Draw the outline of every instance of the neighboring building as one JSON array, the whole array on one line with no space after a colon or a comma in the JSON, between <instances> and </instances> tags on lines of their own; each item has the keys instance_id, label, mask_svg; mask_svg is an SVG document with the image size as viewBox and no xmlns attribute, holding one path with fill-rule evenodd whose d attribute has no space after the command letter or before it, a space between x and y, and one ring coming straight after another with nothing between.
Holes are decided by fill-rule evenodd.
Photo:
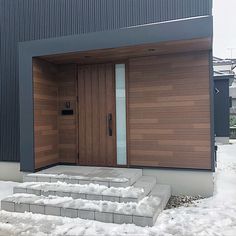
<instances>
[{"instance_id":1,"label":"neighboring building","mask_svg":"<svg viewBox=\"0 0 236 236\"><path fill-rule=\"evenodd\" d=\"M231 115L236 117L236 76L234 73L234 79L229 89L229 96L231 97L232 101L232 105L230 109L230 113ZM236 68L236 58L233 63L234 63L233 66L233 70L235 74Z\"/></svg>"},{"instance_id":2,"label":"neighboring building","mask_svg":"<svg viewBox=\"0 0 236 236\"><path fill-rule=\"evenodd\" d=\"M159 182L172 185L174 194L188 193L213 195L213 173L215 169L213 99L214 88L212 78L213 72L212 63L212 0L110 0L100 1L76 0L66 1L18 0L14 1L2 0L0 9L1 39L1 109L1 123L0 170L6 170L12 178L19 173L19 165L12 162L20 162L20 170L24 172L33 172L53 165L64 164L95 166L107 166L133 168L143 168L143 175L156 175ZM4 173L0 171L1 179Z\"/></svg>"},{"instance_id":3,"label":"neighboring building","mask_svg":"<svg viewBox=\"0 0 236 236\"><path fill-rule=\"evenodd\" d=\"M226 75L235 75L234 70L236 67L236 59L222 59L217 57L213 57L214 74L215 76Z\"/></svg>"},{"instance_id":4,"label":"neighboring building","mask_svg":"<svg viewBox=\"0 0 236 236\"><path fill-rule=\"evenodd\" d=\"M232 101L232 105L230 109L230 114L235 115L236 115L236 82L235 78L236 78L235 74L236 70L236 59L222 59L215 57L213 57L214 75L215 76L218 78L228 77L230 79L229 84L229 96L231 97Z\"/></svg>"},{"instance_id":5,"label":"neighboring building","mask_svg":"<svg viewBox=\"0 0 236 236\"><path fill-rule=\"evenodd\" d=\"M236 97L231 99L230 98L232 95L233 90L232 89L234 82L235 75L233 70L234 68L233 60L227 59L222 59L215 57L213 58L214 76L214 85L215 89L214 98L214 122L216 139L216 143L229 143L230 132L229 130L230 124L229 119L230 121L230 113L235 108L232 108L232 102L236 101Z\"/></svg>"}]
</instances>

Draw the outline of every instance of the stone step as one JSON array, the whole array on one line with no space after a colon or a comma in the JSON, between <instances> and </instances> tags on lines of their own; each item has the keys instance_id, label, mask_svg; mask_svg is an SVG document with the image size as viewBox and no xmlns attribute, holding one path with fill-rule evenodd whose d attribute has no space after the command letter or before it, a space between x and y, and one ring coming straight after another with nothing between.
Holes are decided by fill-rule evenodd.
<instances>
[{"instance_id":1,"label":"stone step","mask_svg":"<svg viewBox=\"0 0 236 236\"><path fill-rule=\"evenodd\" d=\"M39 182L27 182L20 184L14 188L14 193L25 193L34 194L39 196L41 195L46 196L53 195L63 197L71 197L74 199L100 200L116 202L138 202L148 194L153 186L149 185L151 184L145 185L140 179L136 182L139 186L138 187L132 186L115 188L117 187L109 187L101 185L95 184L82 185L78 184L68 184L64 182L51 183Z\"/></svg>"},{"instance_id":2,"label":"stone step","mask_svg":"<svg viewBox=\"0 0 236 236\"><path fill-rule=\"evenodd\" d=\"M152 189L149 195L150 196L157 197L161 199L161 209L164 210L171 196L171 187L168 185L156 184Z\"/></svg>"},{"instance_id":3,"label":"stone step","mask_svg":"<svg viewBox=\"0 0 236 236\"><path fill-rule=\"evenodd\" d=\"M1 205L3 210L15 212L24 212L26 211L34 213L71 217L76 217L110 223L116 223L120 224L125 223L133 223L140 226L153 226L157 217L163 209L170 195L170 188L158 185L154 186L155 191L151 192L148 197L146 197L137 203L136 202L122 203L106 201L98 201L82 199L74 199L70 197L46 196L39 196L32 194L26 194L22 193L13 195L2 200Z\"/></svg>"},{"instance_id":4,"label":"stone step","mask_svg":"<svg viewBox=\"0 0 236 236\"><path fill-rule=\"evenodd\" d=\"M132 185L136 188L140 188L144 189L145 196L146 195L148 195L156 184L157 184L157 180L155 176L142 176Z\"/></svg>"},{"instance_id":5,"label":"stone step","mask_svg":"<svg viewBox=\"0 0 236 236\"><path fill-rule=\"evenodd\" d=\"M74 184L87 184L92 183L97 184L104 185L108 187L127 187L134 184L142 175L142 169L115 168L99 167L92 167L70 166L56 166L36 173L24 175L22 180L25 182L59 182L57 181L64 182Z\"/></svg>"}]
</instances>

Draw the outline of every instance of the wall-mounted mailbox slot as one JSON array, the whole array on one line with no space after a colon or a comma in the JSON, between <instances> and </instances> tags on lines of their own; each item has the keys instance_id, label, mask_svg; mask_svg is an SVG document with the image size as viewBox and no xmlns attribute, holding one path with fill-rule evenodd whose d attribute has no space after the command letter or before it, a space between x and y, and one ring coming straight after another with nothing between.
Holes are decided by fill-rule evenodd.
<instances>
[{"instance_id":1,"label":"wall-mounted mailbox slot","mask_svg":"<svg viewBox=\"0 0 236 236\"><path fill-rule=\"evenodd\" d=\"M61 115L73 115L73 110L71 109L69 110L63 110L61 111Z\"/></svg>"}]
</instances>

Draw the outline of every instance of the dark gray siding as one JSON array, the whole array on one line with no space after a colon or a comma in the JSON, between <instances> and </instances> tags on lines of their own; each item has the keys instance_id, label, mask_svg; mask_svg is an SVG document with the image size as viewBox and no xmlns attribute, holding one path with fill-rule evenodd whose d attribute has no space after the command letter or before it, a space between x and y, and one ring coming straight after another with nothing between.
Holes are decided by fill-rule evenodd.
<instances>
[{"instance_id":1,"label":"dark gray siding","mask_svg":"<svg viewBox=\"0 0 236 236\"><path fill-rule=\"evenodd\" d=\"M0 160L15 161L19 161L19 129L18 74L18 42L83 33L96 31L100 31L150 23L212 14L212 0L0 0Z\"/></svg>"},{"instance_id":2,"label":"dark gray siding","mask_svg":"<svg viewBox=\"0 0 236 236\"><path fill-rule=\"evenodd\" d=\"M229 118L230 112L229 89L229 79L216 79L215 77L214 82L214 86L215 90L214 97L214 115L215 133L216 137L229 137Z\"/></svg>"}]
</instances>

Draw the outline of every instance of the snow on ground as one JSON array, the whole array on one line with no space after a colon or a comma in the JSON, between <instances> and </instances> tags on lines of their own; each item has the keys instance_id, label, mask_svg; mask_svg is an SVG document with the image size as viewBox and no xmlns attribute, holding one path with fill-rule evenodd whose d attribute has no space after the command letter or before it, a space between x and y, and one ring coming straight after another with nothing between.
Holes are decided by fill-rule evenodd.
<instances>
[{"instance_id":1,"label":"snow on ground","mask_svg":"<svg viewBox=\"0 0 236 236\"><path fill-rule=\"evenodd\" d=\"M13 194L13 187L18 185L19 184L15 182L5 181L0 181L0 200L1 201L1 199L2 199L9 195ZM1 206L1 202L0 203L0 207Z\"/></svg>"},{"instance_id":2,"label":"snow on ground","mask_svg":"<svg viewBox=\"0 0 236 236\"><path fill-rule=\"evenodd\" d=\"M78 235L91 236L95 235L112 236L118 235L153 236L236 236L236 142L232 145L225 145L219 146L218 157L218 169L215 177L216 183L214 196L211 198L200 200L194 206L188 207L182 207L163 211L158 218L155 226L142 228L134 225L121 225L102 223L94 221L84 220L78 218L74 219L27 213L9 213L4 211L0 211L0 235L6 236L15 235L34 235L38 236L45 235ZM0 186L1 190L6 188L6 195L10 191L7 184L0 182ZM2 191L0 196L3 197Z\"/></svg>"}]
</instances>

